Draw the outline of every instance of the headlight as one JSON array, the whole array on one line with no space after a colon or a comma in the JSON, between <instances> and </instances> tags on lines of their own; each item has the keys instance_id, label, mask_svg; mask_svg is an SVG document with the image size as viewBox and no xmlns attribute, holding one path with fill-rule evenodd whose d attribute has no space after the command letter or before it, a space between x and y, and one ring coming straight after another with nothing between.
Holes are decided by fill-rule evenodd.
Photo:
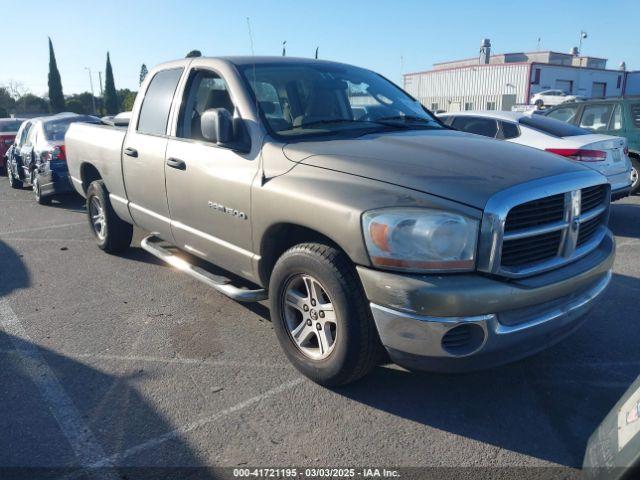
<instances>
[{"instance_id":1,"label":"headlight","mask_svg":"<svg viewBox=\"0 0 640 480\"><path fill-rule=\"evenodd\" d=\"M479 227L479 221L461 215L437 210L417 208L392 208L365 212L362 219L365 242L373 264L383 268L420 272L453 271L472 271L475 267L475 256Z\"/></svg>"}]
</instances>

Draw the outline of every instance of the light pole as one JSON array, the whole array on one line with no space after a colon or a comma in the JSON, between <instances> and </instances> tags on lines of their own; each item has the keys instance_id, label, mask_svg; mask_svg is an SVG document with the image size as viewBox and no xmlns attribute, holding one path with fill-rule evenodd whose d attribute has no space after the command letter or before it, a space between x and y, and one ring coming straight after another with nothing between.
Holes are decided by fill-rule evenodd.
<instances>
[{"instance_id":1,"label":"light pole","mask_svg":"<svg viewBox=\"0 0 640 480\"><path fill-rule=\"evenodd\" d=\"M582 56L582 46L583 40L587 38L588 37L587 32L581 30L580 35L578 51L579 55Z\"/></svg>"},{"instance_id":2,"label":"light pole","mask_svg":"<svg viewBox=\"0 0 640 480\"><path fill-rule=\"evenodd\" d=\"M96 108L94 91L93 86L92 78L91 69L87 67L85 67L89 74L90 86L91 90L91 94L93 110L94 115L97 113Z\"/></svg>"}]
</instances>

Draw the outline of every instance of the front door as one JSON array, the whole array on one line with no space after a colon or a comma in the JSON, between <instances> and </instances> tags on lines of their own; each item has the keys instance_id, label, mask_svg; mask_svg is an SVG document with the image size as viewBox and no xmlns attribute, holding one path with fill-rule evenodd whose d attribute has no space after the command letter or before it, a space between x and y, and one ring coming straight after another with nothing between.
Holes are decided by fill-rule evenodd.
<instances>
[{"instance_id":1,"label":"front door","mask_svg":"<svg viewBox=\"0 0 640 480\"><path fill-rule=\"evenodd\" d=\"M169 139L166 155L166 181L167 195L176 245L200 257L238 274L252 275L252 250L250 208L251 185L258 171L258 160L256 154L244 154L206 141L201 134L200 118L204 111L213 108L225 108L233 114L235 109L225 82L218 74L206 69L194 69L190 74L177 123L176 137Z\"/></svg>"},{"instance_id":2,"label":"front door","mask_svg":"<svg viewBox=\"0 0 640 480\"><path fill-rule=\"evenodd\" d=\"M172 241L169 210L166 197L164 165L167 145L167 128L169 115L173 99L183 68L175 68L161 71L155 74L148 87L137 119L133 118L123 145L122 166L131 215L136 224L147 230L158 234L166 240Z\"/></svg>"}]
</instances>

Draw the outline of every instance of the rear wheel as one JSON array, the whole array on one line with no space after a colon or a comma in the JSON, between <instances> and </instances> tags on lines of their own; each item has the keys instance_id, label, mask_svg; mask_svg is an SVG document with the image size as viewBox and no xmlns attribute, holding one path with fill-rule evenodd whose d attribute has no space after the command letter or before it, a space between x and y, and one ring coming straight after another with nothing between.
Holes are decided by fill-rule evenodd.
<instances>
[{"instance_id":1,"label":"rear wheel","mask_svg":"<svg viewBox=\"0 0 640 480\"><path fill-rule=\"evenodd\" d=\"M87 191L86 207L88 216L89 225L96 238L99 248L109 253L120 253L129 247L133 236L133 226L119 218L113 209L109 197L108 192L102 180L98 180L91 183Z\"/></svg>"},{"instance_id":2,"label":"rear wheel","mask_svg":"<svg viewBox=\"0 0 640 480\"><path fill-rule=\"evenodd\" d=\"M293 247L283 254L276 263L270 279L270 304L272 320L277 337L287 357L299 371L317 383L328 386L337 386L352 382L367 374L376 364L381 357L382 349L368 304L354 267L345 254L331 246L315 243L305 243Z\"/></svg>"},{"instance_id":3,"label":"rear wheel","mask_svg":"<svg viewBox=\"0 0 640 480\"><path fill-rule=\"evenodd\" d=\"M43 205L50 205L52 200L52 196L43 196L42 194L40 182L37 173L33 173L32 187L34 194L36 200L38 204Z\"/></svg>"},{"instance_id":4,"label":"rear wheel","mask_svg":"<svg viewBox=\"0 0 640 480\"><path fill-rule=\"evenodd\" d=\"M634 157L630 157L631 162L632 166L631 177L632 184L631 185L630 195L634 195L640 191L640 159Z\"/></svg>"},{"instance_id":5,"label":"rear wheel","mask_svg":"<svg viewBox=\"0 0 640 480\"><path fill-rule=\"evenodd\" d=\"M19 179L15 177L13 173L11 168L7 165L7 172L10 184L11 187L15 189L19 189L23 188L23 182Z\"/></svg>"}]
</instances>

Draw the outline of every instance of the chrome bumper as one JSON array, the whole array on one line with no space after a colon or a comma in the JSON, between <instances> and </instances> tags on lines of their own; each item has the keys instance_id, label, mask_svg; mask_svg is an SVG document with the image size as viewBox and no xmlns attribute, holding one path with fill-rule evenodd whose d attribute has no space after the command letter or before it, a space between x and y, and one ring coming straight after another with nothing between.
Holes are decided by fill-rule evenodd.
<instances>
[{"instance_id":1,"label":"chrome bumper","mask_svg":"<svg viewBox=\"0 0 640 480\"><path fill-rule=\"evenodd\" d=\"M477 275L441 276L406 276L377 272L359 267L359 273L369 300L371 309L380 338L394 362L409 368L446 371L464 371L484 368L520 359L544 349L568 335L581 325L584 316L602 295L611 281L615 244L609 234L601 247L584 258L562 269L518 282L505 282Z\"/></svg>"},{"instance_id":2,"label":"chrome bumper","mask_svg":"<svg viewBox=\"0 0 640 480\"><path fill-rule=\"evenodd\" d=\"M434 317L414 315L394 310L375 304L370 305L380 337L385 347L412 355L429 357L458 358L507 350L522 345L524 356L545 347L556 340L555 332L568 332L593 305L609 285L612 275L610 270L590 288L561 301L549 302L553 305L540 305L516 312L526 320L510 325L501 322L502 315L511 315L511 312L468 317ZM451 351L443 340L448 332L461 325L476 325L484 334L466 350Z\"/></svg>"}]
</instances>

